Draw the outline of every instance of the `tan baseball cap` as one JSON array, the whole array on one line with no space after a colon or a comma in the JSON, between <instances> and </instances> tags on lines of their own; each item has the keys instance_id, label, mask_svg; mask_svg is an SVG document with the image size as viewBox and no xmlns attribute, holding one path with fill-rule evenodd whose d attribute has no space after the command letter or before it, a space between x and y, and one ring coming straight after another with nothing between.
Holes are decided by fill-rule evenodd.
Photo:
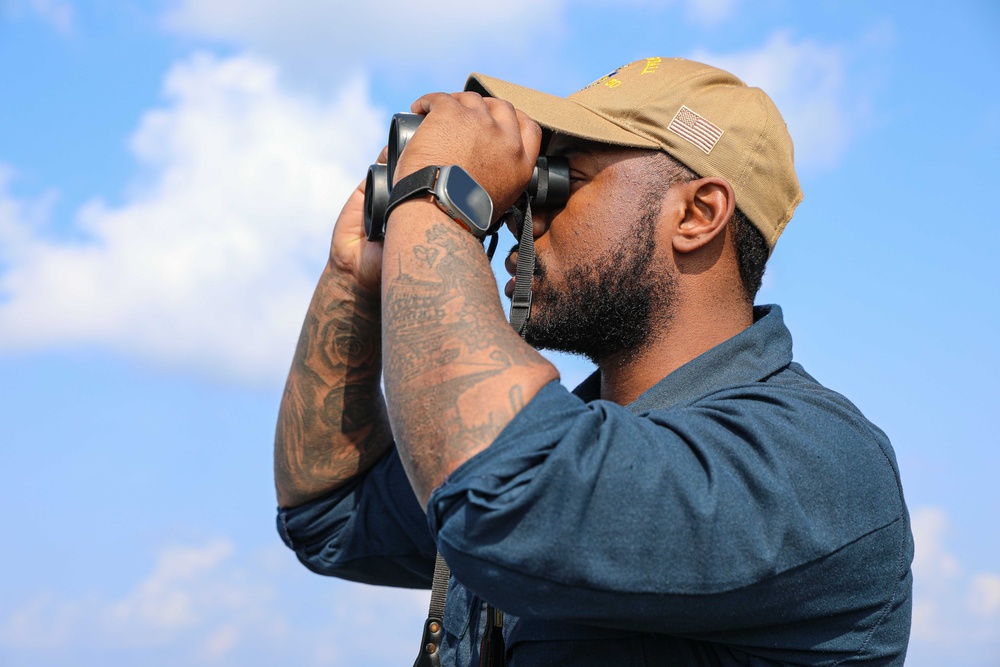
<instances>
[{"instance_id":1,"label":"tan baseball cap","mask_svg":"<svg viewBox=\"0 0 1000 667\"><path fill-rule=\"evenodd\" d=\"M802 196L793 162L793 146L785 123L771 99L760 89L749 87L738 78L722 70L686 59L653 57L627 64L563 99L474 72L467 81L465 89L508 101L548 130L602 143L663 150L703 177L714 176L726 179L736 192L737 205L761 232L771 251Z\"/></svg>"}]
</instances>

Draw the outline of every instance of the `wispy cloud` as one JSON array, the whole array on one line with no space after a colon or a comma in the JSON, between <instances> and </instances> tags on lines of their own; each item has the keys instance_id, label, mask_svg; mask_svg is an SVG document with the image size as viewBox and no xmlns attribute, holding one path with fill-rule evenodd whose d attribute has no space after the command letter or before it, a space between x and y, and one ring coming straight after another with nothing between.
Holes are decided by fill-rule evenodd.
<instances>
[{"instance_id":1,"label":"wispy cloud","mask_svg":"<svg viewBox=\"0 0 1000 667\"><path fill-rule=\"evenodd\" d=\"M198 547L185 546L168 548L159 555L153 573L139 584L123 599L112 604L106 611L118 631L128 629L127 634L133 638L144 630L156 632L177 630L205 621L204 614L206 607L204 580L215 575L221 564L233 555L234 547L230 541L217 540ZM264 600L250 600L259 604Z\"/></svg>"},{"instance_id":2,"label":"wispy cloud","mask_svg":"<svg viewBox=\"0 0 1000 667\"><path fill-rule=\"evenodd\" d=\"M273 584L264 580L259 569L248 571L246 561L233 567L234 548L231 542L220 539L196 546L170 546L160 553L152 572L120 599L106 599L96 593L82 599L61 599L50 593L41 593L0 621L0 646L11 651L25 652L58 653L63 649L145 650L174 645L183 648L188 657L221 656L228 643L219 639L252 632L275 635L285 627L283 619L271 610L276 591Z\"/></svg>"},{"instance_id":3,"label":"wispy cloud","mask_svg":"<svg viewBox=\"0 0 1000 667\"><path fill-rule=\"evenodd\" d=\"M650 10L679 9L688 23L703 27L713 27L732 19L737 15L737 10L742 0L577 0L572 5L587 4L599 7L620 8L624 6L641 8Z\"/></svg>"},{"instance_id":4,"label":"wispy cloud","mask_svg":"<svg viewBox=\"0 0 1000 667\"><path fill-rule=\"evenodd\" d=\"M379 588L317 577L295 563L293 555L280 546L253 553L241 553L230 540L219 538L198 544L169 546L160 551L149 572L118 599L99 592L77 599L42 592L0 618L0 656L18 657L22 664L81 664L72 656L101 655L103 664L183 665L237 665L249 667L289 664L312 666L359 664L392 667L413 660L419 645L421 623L427 609L429 592Z\"/></svg>"},{"instance_id":5,"label":"wispy cloud","mask_svg":"<svg viewBox=\"0 0 1000 667\"><path fill-rule=\"evenodd\" d=\"M740 0L685 0L686 9L689 17L693 22L709 26L714 26L733 17Z\"/></svg>"},{"instance_id":6,"label":"wispy cloud","mask_svg":"<svg viewBox=\"0 0 1000 667\"><path fill-rule=\"evenodd\" d=\"M364 2L315 2L311 0L288 0L279 4L265 0L177 0L169 5L162 17L163 26L174 34L213 44L223 44L263 55L277 63L284 71L336 79L344 73L377 63L401 72L448 69L452 60L475 61L474 55L502 51L505 58L530 60L537 44L559 21L564 5L561 0L540 3L529 0L508 0L502 3L478 0L457 3L450 0L428 0L417 3L404 0L371 0Z\"/></svg>"},{"instance_id":7,"label":"wispy cloud","mask_svg":"<svg viewBox=\"0 0 1000 667\"><path fill-rule=\"evenodd\" d=\"M951 521L944 509L937 507L922 507L912 512L912 524L916 548L913 566L914 582L914 603L910 666L919 667L940 664L985 665L1000 657L1000 636L996 633L1000 624L1000 572L970 572L955 554L949 543Z\"/></svg>"},{"instance_id":8,"label":"wispy cloud","mask_svg":"<svg viewBox=\"0 0 1000 667\"><path fill-rule=\"evenodd\" d=\"M27 15L35 18L47 24L58 32L64 35L71 35L76 30L76 15L72 2L65 0L0 0L0 19L4 14L15 17Z\"/></svg>"},{"instance_id":9,"label":"wispy cloud","mask_svg":"<svg viewBox=\"0 0 1000 667\"><path fill-rule=\"evenodd\" d=\"M783 114L795 144L797 165L807 167L829 167L837 164L851 142L866 125L870 91L860 86L851 85L848 72L849 60L844 45L823 43L809 39L794 40L789 32L776 32L761 48L735 53L718 53L698 49L690 57L730 71L752 86L760 87L770 95Z\"/></svg>"},{"instance_id":10,"label":"wispy cloud","mask_svg":"<svg viewBox=\"0 0 1000 667\"><path fill-rule=\"evenodd\" d=\"M76 219L77 240L47 240L39 231L47 201L19 202L3 187L10 174L0 174L0 232L6 269L0 277L0 351L82 343L104 345L166 366L192 369L241 380L255 381L278 378L285 372L301 318L327 252L332 225L341 205L384 139L383 113L371 105L363 80L349 82L331 99L298 96L283 89L274 66L254 57L219 58L200 53L175 66L165 79L166 106L147 112L130 143L143 174L117 206L95 199L79 209Z\"/></svg>"}]
</instances>

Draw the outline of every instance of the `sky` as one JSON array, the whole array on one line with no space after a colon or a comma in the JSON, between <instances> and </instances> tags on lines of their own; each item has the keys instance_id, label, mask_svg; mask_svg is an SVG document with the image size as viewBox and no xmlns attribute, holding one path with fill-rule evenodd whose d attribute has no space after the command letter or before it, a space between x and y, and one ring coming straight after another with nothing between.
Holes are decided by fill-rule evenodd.
<instances>
[{"instance_id":1,"label":"sky","mask_svg":"<svg viewBox=\"0 0 1000 667\"><path fill-rule=\"evenodd\" d=\"M916 540L914 619L908 667L1000 665L1000 437L996 428L1000 287L995 258L1000 236L995 210L1000 130L1000 2L974 1L617 0L358 2L231 0L0 0L0 502L8 514L0 565L0 666L141 665L399 665L413 662L428 598L423 591L378 589L316 576L300 566L276 535L271 453L278 402L305 309L326 257L335 214L385 142L389 118L425 92L458 90L474 70L564 96L638 57L686 56L721 66L770 93L789 124L805 198L776 247L757 302L781 304L795 341L795 359L824 384L844 393L889 435L897 453ZM565 383L572 385L591 371L582 359L555 356Z\"/></svg>"}]
</instances>

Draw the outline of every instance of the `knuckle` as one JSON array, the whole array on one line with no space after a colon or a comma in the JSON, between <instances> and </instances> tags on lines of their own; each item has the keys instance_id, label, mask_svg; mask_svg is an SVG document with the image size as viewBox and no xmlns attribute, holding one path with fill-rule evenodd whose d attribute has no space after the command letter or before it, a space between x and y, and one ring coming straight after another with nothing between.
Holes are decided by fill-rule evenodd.
<instances>
[{"instance_id":1,"label":"knuckle","mask_svg":"<svg viewBox=\"0 0 1000 667\"><path fill-rule=\"evenodd\" d=\"M484 99L477 93L470 91L462 91L464 92L454 93L453 97L461 103L472 106L480 107L485 105Z\"/></svg>"},{"instance_id":2,"label":"knuckle","mask_svg":"<svg viewBox=\"0 0 1000 667\"><path fill-rule=\"evenodd\" d=\"M510 112L519 113L509 101L496 98L487 98L492 102L490 103L500 109Z\"/></svg>"},{"instance_id":3,"label":"knuckle","mask_svg":"<svg viewBox=\"0 0 1000 667\"><path fill-rule=\"evenodd\" d=\"M527 120L527 126L528 130L534 138L541 139L543 134L543 130L539 124L529 117Z\"/></svg>"}]
</instances>

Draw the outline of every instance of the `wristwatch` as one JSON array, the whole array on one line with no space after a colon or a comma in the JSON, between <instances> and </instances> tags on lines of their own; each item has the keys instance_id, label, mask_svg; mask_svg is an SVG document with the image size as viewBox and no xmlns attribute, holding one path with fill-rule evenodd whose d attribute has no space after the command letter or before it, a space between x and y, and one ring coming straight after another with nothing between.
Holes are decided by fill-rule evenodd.
<instances>
[{"instance_id":1,"label":"wristwatch","mask_svg":"<svg viewBox=\"0 0 1000 667\"><path fill-rule=\"evenodd\" d=\"M447 166L428 166L401 179L392 189L385 215L387 221L393 208L403 202L429 193L433 195L438 206L455 221L477 237L485 236L491 225L493 210L493 203L488 193L463 169L455 164Z\"/></svg>"}]
</instances>

